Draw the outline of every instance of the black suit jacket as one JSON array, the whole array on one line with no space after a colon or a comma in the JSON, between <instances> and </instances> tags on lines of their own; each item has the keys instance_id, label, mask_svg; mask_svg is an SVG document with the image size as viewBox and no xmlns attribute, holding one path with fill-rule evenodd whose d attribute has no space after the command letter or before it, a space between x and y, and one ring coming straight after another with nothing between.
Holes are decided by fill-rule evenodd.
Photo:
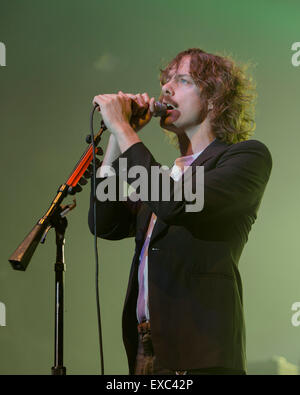
<instances>
[{"instance_id":1,"label":"black suit jacket","mask_svg":"<svg viewBox=\"0 0 300 395\"><path fill-rule=\"evenodd\" d=\"M149 303L152 337L155 353L161 365L174 370L184 370L217 367L246 370L245 333L242 284L238 268L239 259L252 225L255 221L264 191L269 178L272 166L272 159L269 151L264 144L256 140L250 140L230 145L216 139L201 153L191 165L194 170L196 166L204 166L204 208L198 212L186 212L185 208L186 202L172 200L172 194L177 183L170 178L171 201L105 202L97 202L97 236L105 239L114 240L135 236L136 247L129 278L128 288L123 311L123 338L127 354L130 373L133 373L137 349L137 329L136 306L138 290L138 282L137 278L139 257L152 211L157 215L157 220L151 236L148 252L148 279ZM144 166L150 175L151 166L160 166L143 143L135 143L119 157L127 158L127 169L135 165ZM89 228L93 232L92 199L89 214ZM113 164L118 179L118 158ZM192 183L196 182L195 171L192 177ZM97 183L104 182L103 178L97 179Z\"/></svg>"}]
</instances>

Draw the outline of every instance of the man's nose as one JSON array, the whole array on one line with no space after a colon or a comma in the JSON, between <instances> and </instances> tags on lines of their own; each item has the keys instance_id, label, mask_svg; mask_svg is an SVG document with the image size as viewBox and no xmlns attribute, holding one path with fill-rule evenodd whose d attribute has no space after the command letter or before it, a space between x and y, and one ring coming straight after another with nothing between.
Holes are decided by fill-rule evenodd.
<instances>
[{"instance_id":1,"label":"man's nose","mask_svg":"<svg viewBox=\"0 0 300 395\"><path fill-rule=\"evenodd\" d=\"M168 82L164 85L162 87L162 94L166 96L166 95L173 96L174 94L174 89L172 85L171 81Z\"/></svg>"}]
</instances>

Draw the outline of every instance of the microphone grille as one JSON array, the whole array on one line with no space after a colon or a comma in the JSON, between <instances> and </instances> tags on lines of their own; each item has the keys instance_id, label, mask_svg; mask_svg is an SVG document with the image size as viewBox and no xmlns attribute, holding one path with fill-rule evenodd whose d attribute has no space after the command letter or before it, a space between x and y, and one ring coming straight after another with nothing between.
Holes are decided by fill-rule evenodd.
<instances>
[{"instance_id":1,"label":"microphone grille","mask_svg":"<svg viewBox=\"0 0 300 395\"><path fill-rule=\"evenodd\" d=\"M154 109L153 116L156 117L161 117L165 115L167 110L167 105L158 101L154 103Z\"/></svg>"}]
</instances>

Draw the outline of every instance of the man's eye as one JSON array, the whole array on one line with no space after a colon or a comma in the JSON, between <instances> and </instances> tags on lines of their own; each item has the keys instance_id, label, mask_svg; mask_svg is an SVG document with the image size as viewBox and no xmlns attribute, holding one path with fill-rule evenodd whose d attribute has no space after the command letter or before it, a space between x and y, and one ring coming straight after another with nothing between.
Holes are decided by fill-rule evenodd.
<instances>
[{"instance_id":1,"label":"man's eye","mask_svg":"<svg viewBox=\"0 0 300 395\"><path fill-rule=\"evenodd\" d=\"M185 83L188 83L189 81L183 78L181 78L181 81Z\"/></svg>"}]
</instances>

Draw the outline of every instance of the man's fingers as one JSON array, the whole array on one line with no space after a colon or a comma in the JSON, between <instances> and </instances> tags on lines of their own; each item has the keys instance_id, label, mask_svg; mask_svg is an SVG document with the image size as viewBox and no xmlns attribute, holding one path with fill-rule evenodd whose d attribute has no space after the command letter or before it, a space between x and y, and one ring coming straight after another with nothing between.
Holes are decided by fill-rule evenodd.
<instances>
[{"instance_id":1,"label":"man's fingers","mask_svg":"<svg viewBox=\"0 0 300 395\"><path fill-rule=\"evenodd\" d=\"M128 97L137 102L140 106L145 107L147 107L147 103L148 105L150 103L150 99L148 94L146 92L142 94L122 93L124 92L120 91L118 93L119 95L123 95Z\"/></svg>"},{"instance_id":2,"label":"man's fingers","mask_svg":"<svg viewBox=\"0 0 300 395\"><path fill-rule=\"evenodd\" d=\"M125 96L129 97L131 99L135 100L136 99L136 95L135 95L128 93L124 94L122 91L121 94L123 94Z\"/></svg>"},{"instance_id":3,"label":"man's fingers","mask_svg":"<svg viewBox=\"0 0 300 395\"><path fill-rule=\"evenodd\" d=\"M149 106L151 114L152 112L153 114L155 109L154 107L155 99L153 96L150 100Z\"/></svg>"},{"instance_id":4,"label":"man's fingers","mask_svg":"<svg viewBox=\"0 0 300 395\"><path fill-rule=\"evenodd\" d=\"M136 99L138 103L141 107L146 107L146 103L144 98L141 94L137 94L136 97Z\"/></svg>"},{"instance_id":5,"label":"man's fingers","mask_svg":"<svg viewBox=\"0 0 300 395\"><path fill-rule=\"evenodd\" d=\"M101 110L101 105L105 100L105 95L98 95L94 97L93 102L93 106L97 105L97 106L96 110L100 112Z\"/></svg>"},{"instance_id":6,"label":"man's fingers","mask_svg":"<svg viewBox=\"0 0 300 395\"><path fill-rule=\"evenodd\" d=\"M155 99L153 96L150 100L148 93L144 92L141 96L143 99L143 100L146 105L149 105L150 112L153 113L155 108L154 107Z\"/></svg>"},{"instance_id":7,"label":"man's fingers","mask_svg":"<svg viewBox=\"0 0 300 395\"><path fill-rule=\"evenodd\" d=\"M95 108L96 104L97 106L96 110L100 112L100 105L98 101L98 97L96 96L95 96L92 102L92 103Z\"/></svg>"},{"instance_id":8,"label":"man's fingers","mask_svg":"<svg viewBox=\"0 0 300 395\"><path fill-rule=\"evenodd\" d=\"M149 100L149 95L146 93L144 93L141 95L143 99L145 102L145 103L149 103L150 99Z\"/></svg>"},{"instance_id":9,"label":"man's fingers","mask_svg":"<svg viewBox=\"0 0 300 395\"><path fill-rule=\"evenodd\" d=\"M118 91L118 94L106 94L94 96L93 103L94 107L97 103L97 110L100 111L101 104L103 104L108 101L109 101L114 97L112 96L117 96L135 101L138 105L140 107L147 109L149 108L151 113L155 112L154 111L154 105L155 99L153 98L150 99L148 93L144 92L146 93L140 94L125 93L122 91Z\"/></svg>"},{"instance_id":10,"label":"man's fingers","mask_svg":"<svg viewBox=\"0 0 300 395\"><path fill-rule=\"evenodd\" d=\"M155 109L154 107L155 99L153 96L150 100L148 93L143 93L142 96L145 103L149 105L150 112L153 113Z\"/></svg>"}]
</instances>

